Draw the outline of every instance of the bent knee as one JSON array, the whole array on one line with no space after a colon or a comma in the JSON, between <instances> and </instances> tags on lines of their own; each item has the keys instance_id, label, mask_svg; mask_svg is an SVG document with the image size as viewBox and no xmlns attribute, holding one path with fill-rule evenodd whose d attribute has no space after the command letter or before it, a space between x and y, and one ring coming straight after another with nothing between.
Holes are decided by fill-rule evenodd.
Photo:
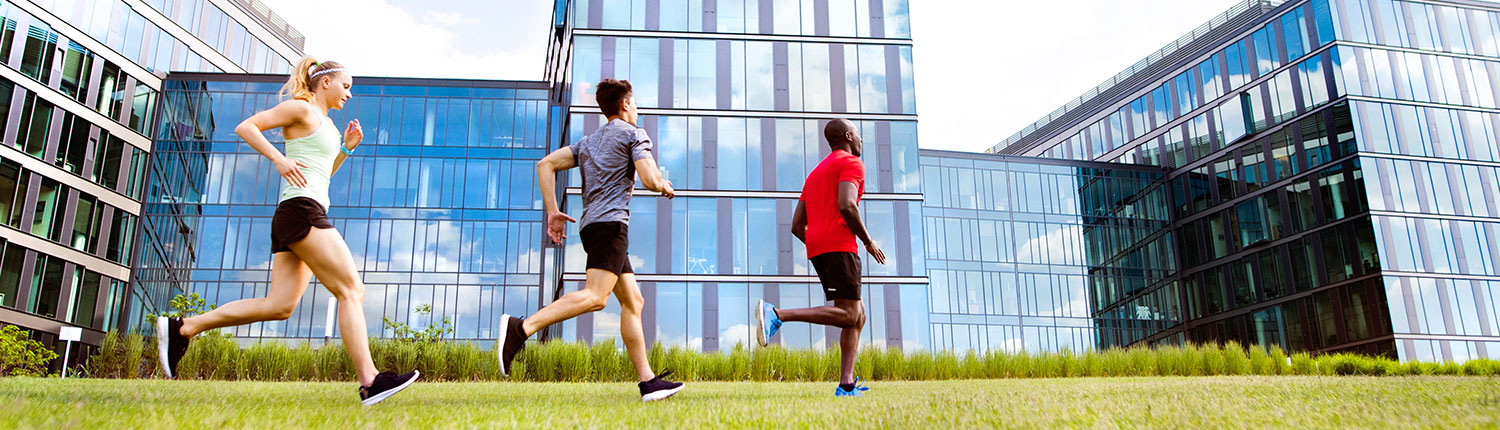
<instances>
[{"instance_id":1,"label":"bent knee","mask_svg":"<svg viewBox=\"0 0 1500 430\"><path fill-rule=\"evenodd\" d=\"M346 281L329 284L325 284L338 301L362 301L366 291L364 285L359 282Z\"/></svg>"},{"instance_id":2,"label":"bent knee","mask_svg":"<svg viewBox=\"0 0 1500 430\"><path fill-rule=\"evenodd\" d=\"M293 314L296 308L296 303L290 304L275 304L270 309L269 317L275 320L285 320L290 318Z\"/></svg>"},{"instance_id":3,"label":"bent knee","mask_svg":"<svg viewBox=\"0 0 1500 430\"><path fill-rule=\"evenodd\" d=\"M587 303L589 311L592 312L603 310L608 304L608 294L599 294L597 295L593 295L589 297Z\"/></svg>"}]
</instances>

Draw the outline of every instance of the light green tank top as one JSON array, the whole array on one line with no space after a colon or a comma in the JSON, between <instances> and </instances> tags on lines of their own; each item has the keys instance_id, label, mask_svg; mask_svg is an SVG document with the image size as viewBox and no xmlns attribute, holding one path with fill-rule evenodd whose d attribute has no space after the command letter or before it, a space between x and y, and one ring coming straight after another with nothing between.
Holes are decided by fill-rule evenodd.
<instances>
[{"instance_id":1,"label":"light green tank top","mask_svg":"<svg viewBox=\"0 0 1500 430\"><path fill-rule=\"evenodd\" d=\"M306 167L301 170L307 182L306 187L298 187L283 180L279 202L298 197L306 197L317 201L326 211L330 205L328 191L333 165L342 144L337 128L329 117L321 116L323 124L311 135L305 137L285 140L285 157L301 162Z\"/></svg>"}]
</instances>

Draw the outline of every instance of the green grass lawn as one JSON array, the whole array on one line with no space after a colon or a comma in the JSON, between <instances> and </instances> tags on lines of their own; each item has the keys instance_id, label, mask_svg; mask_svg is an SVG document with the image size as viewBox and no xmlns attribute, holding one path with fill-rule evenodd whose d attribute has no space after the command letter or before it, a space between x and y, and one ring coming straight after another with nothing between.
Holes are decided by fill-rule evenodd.
<instances>
[{"instance_id":1,"label":"green grass lawn","mask_svg":"<svg viewBox=\"0 0 1500 430\"><path fill-rule=\"evenodd\" d=\"M706 426L822 428L1014 427L1329 428L1493 428L1500 427L1500 378L1486 377L1158 377L900 382L877 382L863 399L833 399L831 383L698 382L668 401L641 404L634 384L542 383L421 383L373 408L360 407L353 384L253 382L0 378L0 427L61 429L68 428L457 428L540 427L556 429L641 427L656 428L688 428Z\"/></svg>"}]
</instances>

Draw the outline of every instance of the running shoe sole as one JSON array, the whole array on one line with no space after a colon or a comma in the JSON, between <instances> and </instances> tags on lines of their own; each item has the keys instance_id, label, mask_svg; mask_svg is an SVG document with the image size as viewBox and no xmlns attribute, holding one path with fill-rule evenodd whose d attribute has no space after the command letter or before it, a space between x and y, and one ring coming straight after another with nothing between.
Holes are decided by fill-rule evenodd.
<instances>
[{"instance_id":1,"label":"running shoe sole","mask_svg":"<svg viewBox=\"0 0 1500 430\"><path fill-rule=\"evenodd\" d=\"M170 318L163 316L157 318L157 322L156 327L159 363L163 372L169 380L175 378L169 363L170 358L169 353L170 338L168 332L170 325Z\"/></svg>"},{"instance_id":2,"label":"running shoe sole","mask_svg":"<svg viewBox=\"0 0 1500 430\"><path fill-rule=\"evenodd\" d=\"M684 384L672 389L656 391L642 396L642 402L649 402L661 400L668 398L683 390L687 386Z\"/></svg>"},{"instance_id":3,"label":"running shoe sole","mask_svg":"<svg viewBox=\"0 0 1500 430\"><path fill-rule=\"evenodd\" d=\"M511 316L503 313L500 319L502 325L499 329L499 334L497 339L497 343L495 347L497 361L500 365L500 369L502 376L509 377L509 373L504 360L504 349L509 331L508 327Z\"/></svg>"},{"instance_id":4,"label":"running shoe sole","mask_svg":"<svg viewBox=\"0 0 1500 430\"><path fill-rule=\"evenodd\" d=\"M753 310L753 314L756 316L757 326L757 338L760 346L768 346L768 340L765 334L766 323L764 313L764 308L765 304L764 300L759 300L756 306Z\"/></svg>"},{"instance_id":5,"label":"running shoe sole","mask_svg":"<svg viewBox=\"0 0 1500 430\"><path fill-rule=\"evenodd\" d=\"M407 388L420 378L420 372L414 370L414 376L401 385L366 399L362 401L363 406L372 406Z\"/></svg>"}]
</instances>

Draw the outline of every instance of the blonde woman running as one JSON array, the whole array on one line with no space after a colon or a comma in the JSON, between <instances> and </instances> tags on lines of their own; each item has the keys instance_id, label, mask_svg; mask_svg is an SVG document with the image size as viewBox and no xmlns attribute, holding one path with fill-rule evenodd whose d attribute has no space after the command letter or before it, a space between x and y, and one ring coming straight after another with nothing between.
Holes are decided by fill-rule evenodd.
<instances>
[{"instance_id":1,"label":"blonde woman running","mask_svg":"<svg viewBox=\"0 0 1500 430\"><path fill-rule=\"evenodd\" d=\"M341 143L337 127L327 113L331 109L341 109L351 97L352 78L338 62L301 59L281 93L291 98L268 110L257 113L235 127L236 134L268 159L285 181L272 222L272 264L270 293L265 297L237 300L206 313L184 319L160 317L156 323L160 364L167 377L176 377L177 366L192 337L207 330L270 320L285 320L291 316L313 275L336 297L343 344L354 365L359 384L358 394L365 406L373 405L410 386L420 375L415 371L400 375L389 372L378 372L370 356L362 304L365 290L346 242L325 216L329 205L328 188L331 177L363 139L359 120L349 121ZM284 156L261 133L279 127L286 139Z\"/></svg>"}]
</instances>

